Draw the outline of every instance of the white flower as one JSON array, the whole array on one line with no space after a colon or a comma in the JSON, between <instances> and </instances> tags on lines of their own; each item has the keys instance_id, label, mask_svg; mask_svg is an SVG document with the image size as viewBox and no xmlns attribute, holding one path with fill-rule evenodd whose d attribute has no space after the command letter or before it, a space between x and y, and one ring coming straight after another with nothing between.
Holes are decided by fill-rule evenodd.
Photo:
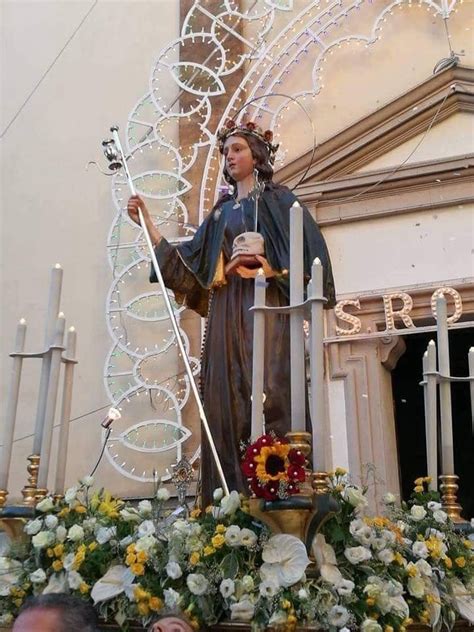
<instances>
[{"instance_id":1,"label":"white flower","mask_svg":"<svg viewBox=\"0 0 474 632\"><path fill-rule=\"evenodd\" d=\"M220 488L215 489L213 493L213 499L216 503L222 500L224 494L223 489L219 487Z\"/></svg>"},{"instance_id":2,"label":"white flower","mask_svg":"<svg viewBox=\"0 0 474 632\"><path fill-rule=\"evenodd\" d=\"M103 601L107 601L124 592L130 600L132 599L134 587L133 584L135 577L129 568L122 565L116 565L109 569L102 578L97 581L94 585L91 592L91 596L95 604Z\"/></svg>"},{"instance_id":3,"label":"white flower","mask_svg":"<svg viewBox=\"0 0 474 632\"><path fill-rule=\"evenodd\" d=\"M186 583L191 593L195 595L202 595L206 593L208 589L209 583L205 576L199 573L193 574L189 574L186 580Z\"/></svg>"},{"instance_id":4,"label":"white flower","mask_svg":"<svg viewBox=\"0 0 474 632\"><path fill-rule=\"evenodd\" d=\"M433 512L442 508L442 507L441 503L433 501L429 501L427 504L427 507Z\"/></svg>"},{"instance_id":5,"label":"white flower","mask_svg":"<svg viewBox=\"0 0 474 632\"><path fill-rule=\"evenodd\" d=\"M124 549L128 546L133 542L133 538L129 535L120 540L119 542L119 546L123 549Z\"/></svg>"},{"instance_id":6,"label":"white flower","mask_svg":"<svg viewBox=\"0 0 474 632\"><path fill-rule=\"evenodd\" d=\"M303 575L310 561L307 555L306 548L302 541L294 536L287 534L276 534L269 539L263 548L262 555L264 562L260 569L260 573L264 579L272 578L282 587L288 587L298 582Z\"/></svg>"},{"instance_id":7,"label":"white flower","mask_svg":"<svg viewBox=\"0 0 474 632\"><path fill-rule=\"evenodd\" d=\"M147 516L151 515L152 511L152 506L150 501L148 500L143 500L139 502L138 507L138 511L140 515L144 517Z\"/></svg>"},{"instance_id":8,"label":"white flower","mask_svg":"<svg viewBox=\"0 0 474 632\"><path fill-rule=\"evenodd\" d=\"M83 579L81 575L76 571L72 570L68 573L67 578L69 586L72 590L77 590L83 582Z\"/></svg>"},{"instance_id":9,"label":"white flower","mask_svg":"<svg viewBox=\"0 0 474 632\"><path fill-rule=\"evenodd\" d=\"M361 488L354 486L346 486L341 496L350 504L354 507L360 507L367 506L368 502Z\"/></svg>"},{"instance_id":10,"label":"white flower","mask_svg":"<svg viewBox=\"0 0 474 632\"><path fill-rule=\"evenodd\" d=\"M36 583L40 584L45 582L47 577L45 571L41 568L40 568L35 571L31 573L30 572L29 578L32 583Z\"/></svg>"},{"instance_id":11,"label":"white flower","mask_svg":"<svg viewBox=\"0 0 474 632\"><path fill-rule=\"evenodd\" d=\"M344 552L345 557L347 558L350 563L354 564L358 564L371 558L372 556L370 551L366 548L362 546L356 547L347 547Z\"/></svg>"},{"instance_id":12,"label":"white flower","mask_svg":"<svg viewBox=\"0 0 474 632\"><path fill-rule=\"evenodd\" d=\"M425 592L425 584L424 579L418 576L408 578L407 584L408 592L413 596L420 599L424 596Z\"/></svg>"},{"instance_id":13,"label":"white flower","mask_svg":"<svg viewBox=\"0 0 474 632\"><path fill-rule=\"evenodd\" d=\"M348 596L353 592L355 585L351 580L343 579L336 585L336 589L338 593L342 596Z\"/></svg>"},{"instance_id":14,"label":"white flower","mask_svg":"<svg viewBox=\"0 0 474 632\"><path fill-rule=\"evenodd\" d=\"M392 550L387 548L382 550L377 553L376 557L386 565L389 565L394 559L394 554Z\"/></svg>"},{"instance_id":15,"label":"white flower","mask_svg":"<svg viewBox=\"0 0 474 632\"><path fill-rule=\"evenodd\" d=\"M221 508L225 516L226 515L231 515L235 513L239 509L241 505L240 497L238 492L234 490L229 495L222 498L221 503Z\"/></svg>"},{"instance_id":16,"label":"white flower","mask_svg":"<svg viewBox=\"0 0 474 632\"><path fill-rule=\"evenodd\" d=\"M45 525L46 525L48 529L54 529L57 527L58 523L58 518L54 515L51 514L45 517Z\"/></svg>"},{"instance_id":17,"label":"white flower","mask_svg":"<svg viewBox=\"0 0 474 632\"><path fill-rule=\"evenodd\" d=\"M41 530L42 526L42 520L38 518L34 520L29 522L25 525L24 530L28 535L35 535Z\"/></svg>"},{"instance_id":18,"label":"white flower","mask_svg":"<svg viewBox=\"0 0 474 632\"><path fill-rule=\"evenodd\" d=\"M239 526L235 525L230 525L226 531L225 536L225 543L232 547L236 547L240 545L241 541L241 530Z\"/></svg>"},{"instance_id":19,"label":"white flower","mask_svg":"<svg viewBox=\"0 0 474 632\"><path fill-rule=\"evenodd\" d=\"M415 566L420 574L427 577L431 577L432 575L432 568L431 566L428 562L423 559L419 559L415 564Z\"/></svg>"},{"instance_id":20,"label":"white flower","mask_svg":"<svg viewBox=\"0 0 474 632\"><path fill-rule=\"evenodd\" d=\"M362 632L382 632L382 627L373 619L365 619L362 623L361 628L360 628Z\"/></svg>"},{"instance_id":21,"label":"white flower","mask_svg":"<svg viewBox=\"0 0 474 632\"><path fill-rule=\"evenodd\" d=\"M428 549L425 543L421 541L417 541L413 543L412 550L415 557L426 559L428 557L429 553Z\"/></svg>"},{"instance_id":22,"label":"white flower","mask_svg":"<svg viewBox=\"0 0 474 632\"><path fill-rule=\"evenodd\" d=\"M115 537L116 533L116 527L100 527L96 534L96 539L99 544L104 544L108 542L111 538Z\"/></svg>"},{"instance_id":23,"label":"white flower","mask_svg":"<svg viewBox=\"0 0 474 632\"><path fill-rule=\"evenodd\" d=\"M281 610L275 610L275 611L272 615L269 620L269 626L280 626L286 622L287 620L287 615L285 611Z\"/></svg>"},{"instance_id":24,"label":"white flower","mask_svg":"<svg viewBox=\"0 0 474 632\"><path fill-rule=\"evenodd\" d=\"M245 575L242 579L241 581L242 587L245 592L251 592L254 588L254 581L251 575Z\"/></svg>"},{"instance_id":25,"label":"white flower","mask_svg":"<svg viewBox=\"0 0 474 632\"><path fill-rule=\"evenodd\" d=\"M242 528L240 535L240 544L248 548L254 546L258 539L256 534L251 530L247 528Z\"/></svg>"},{"instance_id":26,"label":"white flower","mask_svg":"<svg viewBox=\"0 0 474 632\"><path fill-rule=\"evenodd\" d=\"M45 594L62 593L67 592L67 583L66 574L63 572L59 573L53 573L50 577L47 585L41 594Z\"/></svg>"},{"instance_id":27,"label":"white flower","mask_svg":"<svg viewBox=\"0 0 474 632\"><path fill-rule=\"evenodd\" d=\"M426 515L426 511L423 506L419 505L413 505L411 508L410 513L413 520L418 521L422 520Z\"/></svg>"},{"instance_id":28,"label":"white flower","mask_svg":"<svg viewBox=\"0 0 474 632\"><path fill-rule=\"evenodd\" d=\"M169 561L166 566L166 572L168 576L172 579L177 579L181 577L183 573L182 572L180 565L176 562L172 561Z\"/></svg>"},{"instance_id":29,"label":"white flower","mask_svg":"<svg viewBox=\"0 0 474 632\"><path fill-rule=\"evenodd\" d=\"M361 543L365 545L371 544L374 534L371 528L367 525L360 519L356 519L351 522L349 526L349 530L353 537Z\"/></svg>"},{"instance_id":30,"label":"white flower","mask_svg":"<svg viewBox=\"0 0 474 632\"><path fill-rule=\"evenodd\" d=\"M88 476L84 476L80 481L81 485L87 488L91 487L93 485L94 481L94 477L92 476L86 475Z\"/></svg>"},{"instance_id":31,"label":"white flower","mask_svg":"<svg viewBox=\"0 0 474 632\"><path fill-rule=\"evenodd\" d=\"M138 535L141 537L152 535L156 532L156 529L154 523L150 520L146 520L142 522L138 528Z\"/></svg>"},{"instance_id":32,"label":"white flower","mask_svg":"<svg viewBox=\"0 0 474 632\"><path fill-rule=\"evenodd\" d=\"M312 544L312 552L316 560L316 563L322 578L329 583L334 585L340 583L342 576L337 566L337 562L334 550L332 546L326 543L324 535L319 533L314 537Z\"/></svg>"},{"instance_id":33,"label":"white flower","mask_svg":"<svg viewBox=\"0 0 474 632\"><path fill-rule=\"evenodd\" d=\"M65 541L67 536L67 530L63 525L59 525L56 530L56 537L57 541L61 543Z\"/></svg>"},{"instance_id":34,"label":"white flower","mask_svg":"<svg viewBox=\"0 0 474 632\"><path fill-rule=\"evenodd\" d=\"M163 590L165 604L167 608L171 609L175 609L179 603L180 597L179 593L172 588L168 588Z\"/></svg>"},{"instance_id":35,"label":"white flower","mask_svg":"<svg viewBox=\"0 0 474 632\"><path fill-rule=\"evenodd\" d=\"M68 539L74 542L81 541L84 537L84 532L83 528L79 525L75 525L71 526L68 532Z\"/></svg>"},{"instance_id":36,"label":"white flower","mask_svg":"<svg viewBox=\"0 0 474 632\"><path fill-rule=\"evenodd\" d=\"M10 627L10 624L13 622L14 618L12 613L5 613L0 616L0 626L5 626Z\"/></svg>"},{"instance_id":37,"label":"white flower","mask_svg":"<svg viewBox=\"0 0 474 632\"><path fill-rule=\"evenodd\" d=\"M219 589L221 594L224 598L228 598L234 594L235 590L235 584L233 580L229 578L222 580L222 581Z\"/></svg>"},{"instance_id":38,"label":"white flower","mask_svg":"<svg viewBox=\"0 0 474 632\"><path fill-rule=\"evenodd\" d=\"M161 487L157 492L156 497L158 501L165 502L170 498L170 493L167 488Z\"/></svg>"},{"instance_id":39,"label":"white flower","mask_svg":"<svg viewBox=\"0 0 474 632\"><path fill-rule=\"evenodd\" d=\"M143 551L147 552L155 545L157 541L155 537L152 535L147 535L138 539L136 543L136 550L139 551Z\"/></svg>"},{"instance_id":40,"label":"white flower","mask_svg":"<svg viewBox=\"0 0 474 632\"><path fill-rule=\"evenodd\" d=\"M305 588L301 588L297 593L298 597L301 601L305 601L309 599L309 593Z\"/></svg>"},{"instance_id":41,"label":"white flower","mask_svg":"<svg viewBox=\"0 0 474 632\"><path fill-rule=\"evenodd\" d=\"M38 549L45 548L49 546L54 543L55 538L53 533L49 531L40 531L39 533L33 536L32 541L33 547Z\"/></svg>"},{"instance_id":42,"label":"white flower","mask_svg":"<svg viewBox=\"0 0 474 632\"><path fill-rule=\"evenodd\" d=\"M138 512L133 508L128 508L130 509L123 509L119 512L122 519L126 522L140 522L141 518Z\"/></svg>"},{"instance_id":43,"label":"white flower","mask_svg":"<svg viewBox=\"0 0 474 632\"><path fill-rule=\"evenodd\" d=\"M344 625L348 620L350 615L346 608L340 605L334 605L330 610L328 614L328 620L331 625L339 627Z\"/></svg>"},{"instance_id":44,"label":"white flower","mask_svg":"<svg viewBox=\"0 0 474 632\"><path fill-rule=\"evenodd\" d=\"M383 502L388 505L393 504L396 502L396 497L393 493L389 492L387 492L383 497Z\"/></svg>"},{"instance_id":45,"label":"white flower","mask_svg":"<svg viewBox=\"0 0 474 632\"><path fill-rule=\"evenodd\" d=\"M85 531L91 532L95 531L96 528L97 518L93 517L84 520L81 525Z\"/></svg>"},{"instance_id":46,"label":"white flower","mask_svg":"<svg viewBox=\"0 0 474 632\"><path fill-rule=\"evenodd\" d=\"M10 593L10 588L19 582L20 577L22 570L22 565L19 561L3 556L0 559L0 596L7 597Z\"/></svg>"},{"instance_id":47,"label":"white flower","mask_svg":"<svg viewBox=\"0 0 474 632\"><path fill-rule=\"evenodd\" d=\"M272 577L268 577L261 582L259 589L260 594L265 597L273 597L277 594L280 589L278 582Z\"/></svg>"},{"instance_id":48,"label":"white flower","mask_svg":"<svg viewBox=\"0 0 474 632\"><path fill-rule=\"evenodd\" d=\"M73 552L67 554L63 560L63 566L66 571L67 571L71 570L74 562L75 556Z\"/></svg>"},{"instance_id":49,"label":"white flower","mask_svg":"<svg viewBox=\"0 0 474 632\"><path fill-rule=\"evenodd\" d=\"M250 622L253 620L255 608L254 606L248 597L245 597L235 604L231 604L230 608L231 612L231 620L234 621Z\"/></svg>"},{"instance_id":50,"label":"white flower","mask_svg":"<svg viewBox=\"0 0 474 632\"><path fill-rule=\"evenodd\" d=\"M54 503L52 497L48 496L42 500L38 503L36 505L36 510L44 512L50 511L54 507Z\"/></svg>"},{"instance_id":51,"label":"white flower","mask_svg":"<svg viewBox=\"0 0 474 632\"><path fill-rule=\"evenodd\" d=\"M74 502L77 496L78 488L77 486L72 486L66 490L64 498L65 502L70 505Z\"/></svg>"},{"instance_id":52,"label":"white flower","mask_svg":"<svg viewBox=\"0 0 474 632\"><path fill-rule=\"evenodd\" d=\"M381 551L382 550L386 547L387 543L386 538L382 535L378 536L375 536L371 538L370 544L373 549L377 551Z\"/></svg>"},{"instance_id":53,"label":"white flower","mask_svg":"<svg viewBox=\"0 0 474 632\"><path fill-rule=\"evenodd\" d=\"M433 517L435 521L441 524L442 524L446 523L447 519L447 513L439 509L440 510L435 510L433 513Z\"/></svg>"}]
</instances>

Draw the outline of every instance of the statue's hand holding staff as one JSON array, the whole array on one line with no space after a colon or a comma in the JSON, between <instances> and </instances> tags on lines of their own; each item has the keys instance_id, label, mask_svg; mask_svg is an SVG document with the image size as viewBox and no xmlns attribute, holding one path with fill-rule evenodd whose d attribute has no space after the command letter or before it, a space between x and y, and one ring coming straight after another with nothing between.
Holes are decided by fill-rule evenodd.
<instances>
[{"instance_id":1,"label":"statue's hand holding staff","mask_svg":"<svg viewBox=\"0 0 474 632\"><path fill-rule=\"evenodd\" d=\"M141 197L137 195L132 195L129 199L127 206L128 215L136 224L140 225L139 212L140 208L153 245L156 246L161 240L162 236L152 221L149 211L145 203Z\"/></svg>"}]
</instances>

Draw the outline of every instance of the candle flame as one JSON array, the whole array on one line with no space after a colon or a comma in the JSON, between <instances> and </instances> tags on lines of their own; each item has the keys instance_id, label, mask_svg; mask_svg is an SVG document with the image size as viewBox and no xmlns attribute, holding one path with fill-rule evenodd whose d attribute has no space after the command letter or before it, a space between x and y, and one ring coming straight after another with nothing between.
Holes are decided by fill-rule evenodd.
<instances>
[{"instance_id":1,"label":"candle flame","mask_svg":"<svg viewBox=\"0 0 474 632\"><path fill-rule=\"evenodd\" d=\"M24 325L26 324L26 320L25 318L21 318L19 322L19 324Z\"/></svg>"}]
</instances>

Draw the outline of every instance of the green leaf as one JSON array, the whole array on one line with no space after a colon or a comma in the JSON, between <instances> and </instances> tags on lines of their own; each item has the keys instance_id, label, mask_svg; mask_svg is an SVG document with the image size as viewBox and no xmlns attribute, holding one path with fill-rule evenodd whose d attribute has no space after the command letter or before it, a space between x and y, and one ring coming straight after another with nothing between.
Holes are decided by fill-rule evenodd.
<instances>
[{"instance_id":1,"label":"green leaf","mask_svg":"<svg viewBox=\"0 0 474 632\"><path fill-rule=\"evenodd\" d=\"M235 578L239 570L239 561L237 557L234 553L228 553L222 560L220 564L224 579L228 578L233 579Z\"/></svg>"}]
</instances>

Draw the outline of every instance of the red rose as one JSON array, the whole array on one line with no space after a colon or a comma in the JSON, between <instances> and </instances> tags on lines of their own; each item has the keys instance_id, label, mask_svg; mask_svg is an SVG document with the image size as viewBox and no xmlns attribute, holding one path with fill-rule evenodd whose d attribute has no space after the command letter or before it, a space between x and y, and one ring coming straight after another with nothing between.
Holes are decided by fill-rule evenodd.
<instances>
[{"instance_id":1,"label":"red rose","mask_svg":"<svg viewBox=\"0 0 474 632\"><path fill-rule=\"evenodd\" d=\"M274 441L271 435L265 434L261 436L260 436L254 444L251 445L255 446L259 452L261 448L265 446L269 446L273 445Z\"/></svg>"},{"instance_id":2,"label":"red rose","mask_svg":"<svg viewBox=\"0 0 474 632\"><path fill-rule=\"evenodd\" d=\"M304 482L305 480L305 472L303 468L297 465L289 465L288 470L288 476L291 481L295 481Z\"/></svg>"},{"instance_id":3,"label":"red rose","mask_svg":"<svg viewBox=\"0 0 474 632\"><path fill-rule=\"evenodd\" d=\"M304 466L306 459L304 455L301 451L296 449L291 449L288 455L289 460L292 464L300 466Z\"/></svg>"}]
</instances>

